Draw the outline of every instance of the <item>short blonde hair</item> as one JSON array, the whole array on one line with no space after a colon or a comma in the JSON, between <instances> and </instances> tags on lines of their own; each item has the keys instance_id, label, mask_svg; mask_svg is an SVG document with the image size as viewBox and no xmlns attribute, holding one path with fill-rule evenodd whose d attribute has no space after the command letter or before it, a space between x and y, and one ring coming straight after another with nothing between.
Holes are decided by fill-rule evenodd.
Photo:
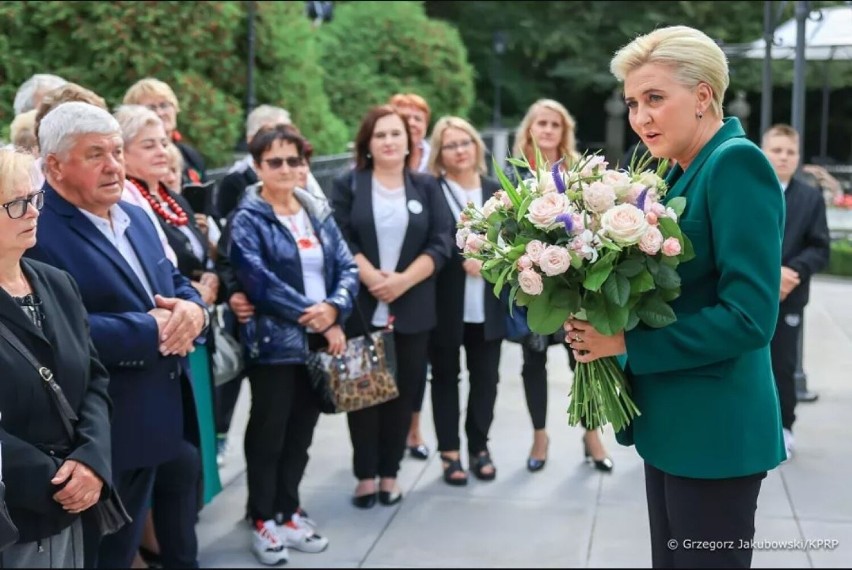
<instances>
[{"instance_id":1,"label":"short blonde hair","mask_svg":"<svg viewBox=\"0 0 852 570\"><path fill-rule=\"evenodd\" d=\"M38 140L35 131L35 124L36 110L33 109L24 113L17 115L12 122L10 126L10 138L13 145L24 150L31 151L36 150L38 146Z\"/></svg>"},{"instance_id":2,"label":"short blonde hair","mask_svg":"<svg viewBox=\"0 0 852 570\"><path fill-rule=\"evenodd\" d=\"M540 99L531 105L516 132L513 153L516 158L524 157L531 162L535 159L535 152L530 130L537 114L544 109L556 112L561 116L563 125L562 139L558 146L559 157L567 156L572 160L577 160L579 156L576 147L575 131L576 127L576 121L564 106L557 101L550 99Z\"/></svg>"},{"instance_id":3,"label":"short blonde hair","mask_svg":"<svg viewBox=\"0 0 852 570\"><path fill-rule=\"evenodd\" d=\"M718 117L722 118L722 103L730 81L727 58L721 48L708 36L699 30L685 26L671 26L656 30L648 34L639 37L617 51L610 64L610 72L622 83L628 74L646 64L658 64L672 66L676 81L691 90L703 82L711 88L713 95L711 110Z\"/></svg>"},{"instance_id":4,"label":"short blonde hair","mask_svg":"<svg viewBox=\"0 0 852 570\"><path fill-rule=\"evenodd\" d=\"M455 116L446 116L439 119L433 130L430 143L432 149L428 163L428 171L437 177L441 175L445 172L445 168L442 158L442 152L441 148L443 135L447 129L454 128L462 131L469 135L473 141L476 147L476 169L481 174L485 174L487 171L485 160L485 145L480 135L472 125L463 119Z\"/></svg>"},{"instance_id":5,"label":"short blonde hair","mask_svg":"<svg viewBox=\"0 0 852 570\"><path fill-rule=\"evenodd\" d=\"M157 114L146 107L139 105L121 105L115 111L114 116L120 127L122 137L126 148L136 137L142 129L151 126L163 126L162 121Z\"/></svg>"},{"instance_id":6,"label":"short blonde hair","mask_svg":"<svg viewBox=\"0 0 852 570\"><path fill-rule=\"evenodd\" d=\"M36 176L35 157L31 154L18 149L3 146L0 150L0 201L7 202L12 197L15 185L23 179L30 180L30 186L34 187L36 183Z\"/></svg>"},{"instance_id":7,"label":"short blonde hair","mask_svg":"<svg viewBox=\"0 0 852 570\"><path fill-rule=\"evenodd\" d=\"M152 96L164 98L175 107L176 112L180 112L179 104L176 95L170 86L166 83L158 79L149 77L139 80L128 89L123 98L123 103L127 105L142 105L141 101L146 98Z\"/></svg>"}]
</instances>

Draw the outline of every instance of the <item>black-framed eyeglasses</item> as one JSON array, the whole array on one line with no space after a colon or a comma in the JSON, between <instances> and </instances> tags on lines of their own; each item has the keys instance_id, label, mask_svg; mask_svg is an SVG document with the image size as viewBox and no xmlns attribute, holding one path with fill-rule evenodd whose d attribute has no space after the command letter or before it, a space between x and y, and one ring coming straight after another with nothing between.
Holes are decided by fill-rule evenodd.
<instances>
[{"instance_id":1,"label":"black-framed eyeglasses","mask_svg":"<svg viewBox=\"0 0 852 570\"><path fill-rule=\"evenodd\" d=\"M10 201L2 205L10 219L18 219L24 216L27 212L28 206L32 205L35 209L40 211L44 204L44 191L38 190L25 197Z\"/></svg>"},{"instance_id":2,"label":"black-framed eyeglasses","mask_svg":"<svg viewBox=\"0 0 852 570\"><path fill-rule=\"evenodd\" d=\"M452 151L460 149L465 149L475 143L471 138L466 140L448 144L441 146L441 151Z\"/></svg>"},{"instance_id":3,"label":"black-framed eyeglasses","mask_svg":"<svg viewBox=\"0 0 852 570\"><path fill-rule=\"evenodd\" d=\"M291 168L296 168L304 166L305 162L304 158L296 156L292 156L284 158L278 157L263 160L271 169L277 169L282 167L285 162Z\"/></svg>"}]
</instances>

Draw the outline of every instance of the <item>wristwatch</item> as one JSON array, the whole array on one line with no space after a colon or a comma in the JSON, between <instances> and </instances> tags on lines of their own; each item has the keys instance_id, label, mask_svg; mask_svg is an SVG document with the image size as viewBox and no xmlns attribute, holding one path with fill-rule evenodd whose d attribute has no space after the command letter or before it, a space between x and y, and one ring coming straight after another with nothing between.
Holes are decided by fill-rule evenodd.
<instances>
[{"instance_id":1,"label":"wristwatch","mask_svg":"<svg viewBox=\"0 0 852 570\"><path fill-rule=\"evenodd\" d=\"M199 336L204 335L208 330L211 323L211 316L210 311L207 307L202 307L203 311L203 316L204 318L202 330L200 331Z\"/></svg>"}]
</instances>

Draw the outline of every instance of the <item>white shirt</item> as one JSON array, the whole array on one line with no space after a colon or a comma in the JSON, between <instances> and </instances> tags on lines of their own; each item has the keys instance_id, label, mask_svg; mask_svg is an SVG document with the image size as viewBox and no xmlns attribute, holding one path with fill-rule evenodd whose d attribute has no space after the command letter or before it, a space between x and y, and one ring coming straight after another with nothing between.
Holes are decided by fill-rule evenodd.
<instances>
[{"instance_id":1,"label":"white shirt","mask_svg":"<svg viewBox=\"0 0 852 570\"><path fill-rule=\"evenodd\" d=\"M394 189L385 189L374 176L372 183L372 206L379 251L380 270L391 272L396 271L404 238L408 225L409 217L404 186ZM374 326L383 327L387 325L389 317L389 306L385 303L379 301L371 321Z\"/></svg>"},{"instance_id":2,"label":"white shirt","mask_svg":"<svg viewBox=\"0 0 852 570\"><path fill-rule=\"evenodd\" d=\"M137 206L143 209L154 225L156 231L164 250L166 257L177 267L177 256L169 244L166 236L160 225L156 214L149 203L133 183L126 179L124 180L124 189L121 199L126 202Z\"/></svg>"},{"instance_id":3,"label":"white shirt","mask_svg":"<svg viewBox=\"0 0 852 570\"><path fill-rule=\"evenodd\" d=\"M431 152L431 146L429 142L428 143L425 138L421 141L420 148L422 152L420 162L417 169L417 172L426 173L428 172L428 164Z\"/></svg>"},{"instance_id":4,"label":"white shirt","mask_svg":"<svg viewBox=\"0 0 852 570\"><path fill-rule=\"evenodd\" d=\"M95 215L81 208L78 208L81 213L93 223L96 227L118 251L131 268L149 297L152 304L154 304L154 293L139 259L126 234L126 230L130 225L131 221L128 215L116 204L109 208L110 220Z\"/></svg>"},{"instance_id":5,"label":"white shirt","mask_svg":"<svg viewBox=\"0 0 852 570\"><path fill-rule=\"evenodd\" d=\"M485 287L483 278L466 275L464 295L464 323L485 323ZM453 181L445 178L448 186L443 188L446 199L457 222L461 213L458 204L463 206L472 201L475 207L481 208L483 204L483 193L481 188L465 189ZM453 195L447 195L448 190Z\"/></svg>"},{"instance_id":6,"label":"white shirt","mask_svg":"<svg viewBox=\"0 0 852 570\"><path fill-rule=\"evenodd\" d=\"M324 259L321 245L317 239L309 218L303 208L291 216L277 215L279 222L290 232L297 244L302 270L305 296L313 302L318 303L324 301L327 297L327 293L324 272Z\"/></svg>"}]
</instances>

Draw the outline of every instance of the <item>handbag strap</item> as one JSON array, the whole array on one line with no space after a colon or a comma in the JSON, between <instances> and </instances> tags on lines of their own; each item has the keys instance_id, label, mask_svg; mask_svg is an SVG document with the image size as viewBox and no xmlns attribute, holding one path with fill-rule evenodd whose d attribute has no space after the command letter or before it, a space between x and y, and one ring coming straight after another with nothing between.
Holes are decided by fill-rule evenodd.
<instances>
[{"instance_id":1,"label":"handbag strap","mask_svg":"<svg viewBox=\"0 0 852 570\"><path fill-rule=\"evenodd\" d=\"M38 373L44 382L53 401L58 411L64 427L70 439L73 441L75 433L73 422L78 421L78 418L59 385L55 382L52 371L48 368L40 365L36 358L8 327L0 320L0 335L28 361Z\"/></svg>"}]
</instances>

